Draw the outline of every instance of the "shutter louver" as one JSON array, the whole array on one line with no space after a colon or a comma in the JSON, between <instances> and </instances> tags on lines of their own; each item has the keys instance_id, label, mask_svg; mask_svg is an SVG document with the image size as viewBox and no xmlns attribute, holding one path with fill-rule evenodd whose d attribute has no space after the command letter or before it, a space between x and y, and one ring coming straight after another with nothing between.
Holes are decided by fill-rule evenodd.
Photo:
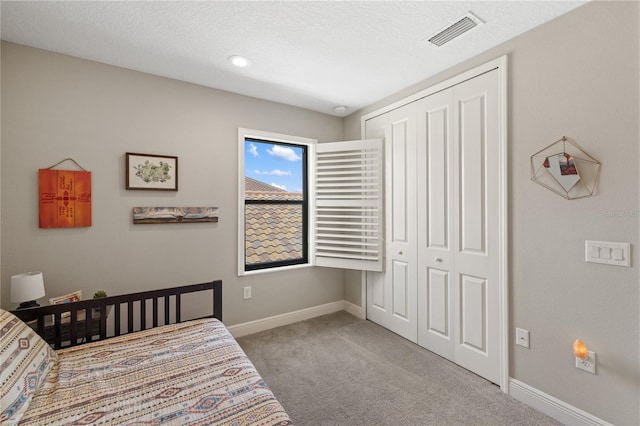
<instances>
[{"instance_id":1,"label":"shutter louver","mask_svg":"<svg viewBox=\"0 0 640 426\"><path fill-rule=\"evenodd\" d=\"M382 250L383 246L383 182L382 178L383 162L382 139L329 143L316 144L315 197L315 232L314 239L315 265L322 266L374 271L381 271L383 266Z\"/></svg>"}]
</instances>

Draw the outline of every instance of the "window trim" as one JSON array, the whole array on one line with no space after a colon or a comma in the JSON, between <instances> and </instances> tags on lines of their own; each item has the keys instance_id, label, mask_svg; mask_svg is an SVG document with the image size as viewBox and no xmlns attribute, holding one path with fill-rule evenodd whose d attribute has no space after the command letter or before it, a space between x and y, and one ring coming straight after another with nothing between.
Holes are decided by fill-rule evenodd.
<instances>
[{"instance_id":1,"label":"window trim","mask_svg":"<svg viewBox=\"0 0 640 426\"><path fill-rule=\"evenodd\" d=\"M238 276L250 275L257 273L274 272L313 265L314 260L311 251L315 243L314 238L312 212L315 201L314 191L315 183L314 162L317 139L289 135L244 128L238 128L238 223L238 245L237 249L238 257ZM307 164L306 170L307 220L306 235L307 245L306 262L249 270L245 270L245 201L244 197L245 189L245 139L255 139L268 142L298 145L306 145Z\"/></svg>"}]
</instances>

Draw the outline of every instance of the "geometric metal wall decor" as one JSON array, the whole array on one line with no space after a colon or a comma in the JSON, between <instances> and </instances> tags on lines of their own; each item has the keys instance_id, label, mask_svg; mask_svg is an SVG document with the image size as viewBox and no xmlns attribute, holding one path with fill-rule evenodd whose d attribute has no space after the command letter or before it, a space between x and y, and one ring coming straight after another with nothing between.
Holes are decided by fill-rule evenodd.
<instances>
[{"instance_id":1,"label":"geometric metal wall decor","mask_svg":"<svg viewBox=\"0 0 640 426\"><path fill-rule=\"evenodd\" d=\"M573 141L565 136L531 156L531 180L567 199L574 199L586 197L593 195L600 175L601 163L585 151Z\"/></svg>"}]
</instances>

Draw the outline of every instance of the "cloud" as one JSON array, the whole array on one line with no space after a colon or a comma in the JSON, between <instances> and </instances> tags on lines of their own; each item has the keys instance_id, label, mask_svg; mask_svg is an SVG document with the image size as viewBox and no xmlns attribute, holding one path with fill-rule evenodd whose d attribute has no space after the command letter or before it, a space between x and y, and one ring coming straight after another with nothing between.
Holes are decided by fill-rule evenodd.
<instances>
[{"instance_id":1,"label":"cloud","mask_svg":"<svg viewBox=\"0 0 640 426\"><path fill-rule=\"evenodd\" d=\"M285 185L279 185L275 183L272 182L270 185L286 191L287 189Z\"/></svg>"},{"instance_id":2,"label":"cloud","mask_svg":"<svg viewBox=\"0 0 640 426\"><path fill-rule=\"evenodd\" d=\"M277 169L276 169L269 171L261 171L257 169L253 172L257 175L262 175L283 176L289 176L291 175L291 171L284 171Z\"/></svg>"},{"instance_id":3,"label":"cloud","mask_svg":"<svg viewBox=\"0 0 640 426\"><path fill-rule=\"evenodd\" d=\"M257 147L255 144L251 143L250 144L249 152L255 157L258 157L259 155L258 150L257 152Z\"/></svg>"},{"instance_id":4,"label":"cloud","mask_svg":"<svg viewBox=\"0 0 640 426\"><path fill-rule=\"evenodd\" d=\"M302 160L300 156L296 154L294 150L290 148L277 145L273 145L273 149L268 149L267 152L271 155L278 158L293 162Z\"/></svg>"}]
</instances>

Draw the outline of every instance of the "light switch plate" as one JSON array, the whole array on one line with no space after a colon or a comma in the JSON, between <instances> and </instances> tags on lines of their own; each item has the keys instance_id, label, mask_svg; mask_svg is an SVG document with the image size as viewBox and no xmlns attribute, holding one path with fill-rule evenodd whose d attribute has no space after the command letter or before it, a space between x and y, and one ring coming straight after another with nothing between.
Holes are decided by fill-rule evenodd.
<instances>
[{"instance_id":1,"label":"light switch plate","mask_svg":"<svg viewBox=\"0 0 640 426\"><path fill-rule=\"evenodd\" d=\"M630 267L630 244L628 243L607 242L586 240L585 243L585 262L608 264L609 265Z\"/></svg>"}]
</instances>

